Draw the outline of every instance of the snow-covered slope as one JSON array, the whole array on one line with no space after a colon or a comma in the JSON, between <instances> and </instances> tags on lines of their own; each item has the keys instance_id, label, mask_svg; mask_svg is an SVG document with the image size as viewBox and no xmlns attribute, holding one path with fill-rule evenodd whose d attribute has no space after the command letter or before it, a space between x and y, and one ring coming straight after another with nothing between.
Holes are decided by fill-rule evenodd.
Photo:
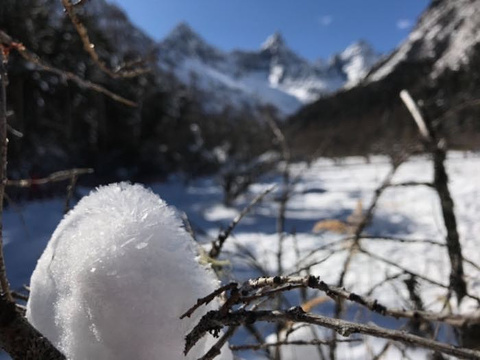
<instances>
[{"instance_id":1,"label":"snow-covered slope","mask_svg":"<svg viewBox=\"0 0 480 360\"><path fill-rule=\"evenodd\" d=\"M347 77L347 86L354 86L366 76L368 72L379 60L379 56L366 41L362 40L349 46L340 54L336 60L340 62L340 67Z\"/></svg>"},{"instance_id":2,"label":"snow-covered slope","mask_svg":"<svg viewBox=\"0 0 480 360\"><path fill-rule=\"evenodd\" d=\"M421 60L429 60L433 62L432 74L433 78L440 74L446 69L457 69L468 62L469 56L474 46L480 42L480 0L435 0L423 14L414 30L403 44L376 69L367 77L371 81L378 81L394 71L401 62L413 62Z\"/></svg>"},{"instance_id":3,"label":"snow-covered slope","mask_svg":"<svg viewBox=\"0 0 480 360\"><path fill-rule=\"evenodd\" d=\"M208 44L185 23L180 23L159 45L159 65L166 70L171 71L183 82L207 94L208 101L206 105L209 110L218 111L228 106L256 109L258 106L271 105L277 108L282 115L287 115L295 111L304 104L314 101L323 95L331 93L346 85L355 83L364 76L379 57L366 42L355 43L340 54L334 56L328 61L319 61L312 63L296 54L288 47L280 34L276 33L269 37L257 51L234 51L229 53L223 52Z\"/></svg>"}]
</instances>

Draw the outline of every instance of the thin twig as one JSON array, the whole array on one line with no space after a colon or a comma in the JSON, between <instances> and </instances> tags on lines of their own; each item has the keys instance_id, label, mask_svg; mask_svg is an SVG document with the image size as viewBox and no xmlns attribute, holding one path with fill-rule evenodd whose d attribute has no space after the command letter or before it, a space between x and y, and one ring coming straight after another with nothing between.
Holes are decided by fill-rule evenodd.
<instances>
[{"instance_id":1,"label":"thin twig","mask_svg":"<svg viewBox=\"0 0 480 360\"><path fill-rule=\"evenodd\" d=\"M130 78L139 76L150 71L148 68L140 68L132 70L122 70L114 71L108 68L104 61L101 60L95 49L95 45L91 42L86 28L75 12L75 6L83 3L83 1L79 1L74 4L69 0L61 0L66 12L75 28L83 44L84 49L98 67L100 69L112 78Z\"/></svg>"},{"instance_id":2,"label":"thin twig","mask_svg":"<svg viewBox=\"0 0 480 360\"><path fill-rule=\"evenodd\" d=\"M383 356L387 352L389 348L392 344L391 341L388 341L384 346L379 353L372 358L372 360L380 360Z\"/></svg>"},{"instance_id":3,"label":"thin twig","mask_svg":"<svg viewBox=\"0 0 480 360\"><path fill-rule=\"evenodd\" d=\"M404 273L404 272L400 272L393 275L387 276L372 286L370 288L366 293L366 296L369 297L372 295L377 288L386 284L393 280L399 279L398 278L406 273Z\"/></svg>"},{"instance_id":4,"label":"thin twig","mask_svg":"<svg viewBox=\"0 0 480 360\"><path fill-rule=\"evenodd\" d=\"M68 213L68 212L70 209L70 202L73 196L75 191L75 187L78 179L78 175L74 174L76 175L72 175L70 181L69 185L67 187L67 193L66 197L65 202L64 214Z\"/></svg>"},{"instance_id":5,"label":"thin twig","mask_svg":"<svg viewBox=\"0 0 480 360\"><path fill-rule=\"evenodd\" d=\"M366 235L364 236L360 236L360 239L365 240L381 241L394 242L409 244L426 244L433 245L441 247L446 247L446 244L438 242L433 240L425 239L406 239L397 237L389 236L376 236ZM353 237L348 237L343 239L346 241L355 239Z\"/></svg>"},{"instance_id":6,"label":"thin twig","mask_svg":"<svg viewBox=\"0 0 480 360\"><path fill-rule=\"evenodd\" d=\"M62 80L69 80L75 83L80 87L92 90L102 94L110 98L115 101L131 107L137 107L137 103L127 99L113 92L98 84L82 78L74 74L74 73L56 68L50 65L45 62L37 55L23 48L24 49L17 49L20 55L26 60L31 63L35 65L41 70L52 73L59 76Z\"/></svg>"},{"instance_id":7,"label":"thin twig","mask_svg":"<svg viewBox=\"0 0 480 360\"><path fill-rule=\"evenodd\" d=\"M7 180L7 186L22 187L30 187L33 185L43 185L55 182L59 182L67 180L73 177L77 177L81 175L91 174L95 171L90 168L80 168L76 169L72 169L55 172L51 174L44 178L36 179Z\"/></svg>"},{"instance_id":8,"label":"thin twig","mask_svg":"<svg viewBox=\"0 0 480 360\"><path fill-rule=\"evenodd\" d=\"M276 186L272 186L252 200L249 205L244 208L241 213L236 216L225 231L220 232L216 240L212 242L212 247L209 253L209 257L215 259L219 256L223 246L225 242L241 220L242 220L244 216L248 214L256 204L260 202L263 198L274 190Z\"/></svg>"},{"instance_id":9,"label":"thin twig","mask_svg":"<svg viewBox=\"0 0 480 360\"><path fill-rule=\"evenodd\" d=\"M238 326L231 326L210 349L205 355L198 359L199 360L211 360L215 358L217 356L221 354L221 349L225 344L234 334Z\"/></svg>"},{"instance_id":10,"label":"thin twig","mask_svg":"<svg viewBox=\"0 0 480 360\"><path fill-rule=\"evenodd\" d=\"M469 100L461 103L453 107L444 113L441 117L441 119L445 119L467 108L472 107L480 106L480 99L472 99L474 100Z\"/></svg>"},{"instance_id":11,"label":"thin twig","mask_svg":"<svg viewBox=\"0 0 480 360\"><path fill-rule=\"evenodd\" d=\"M137 107L136 103L112 92L104 87L100 85L87 80L80 77L71 72L70 72L53 67L44 61L37 55L26 48L23 44L13 41L9 35L0 29L0 40L3 54L6 56L13 50L17 51L25 60L33 64L40 70L55 74L65 81L69 80L77 84L79 87L89 89L100 93L118 102L131 107Z\"/></svg>"},{"instance_id":12,"label":"thin twig","mask_svg":"<svg viewBox=\"0 0 480 360\"><path fill-rule=\"evenodd\" d=\"M250 344L238 345L233 345L229 347L232 351L257 350L273 347L290 346L307 346L330 345L332 342L332 340L321 340L313 339L311 340L295 340L281 341L273 343ZM348 343L352 343L361 342L361 339L342 339L337 342Z\"/></svg>"},{"instance_id":13,"label":"thin twig","mask_svg":"<svg viewBox=\"0 0 480 360\"><path fill-rule=\"evenodd\" d=\"M412 275L421 279L428 283L447 289L450 289L450 286L426 277L420 274L414 272L406 268L391 260L382 257L378 255L368 251L363 248L360 248L359 251L375 259L385 263L403 271L404 272L410 275ZM480 304L480 298L476 296L466 293L465 296L475 300Z\"/></svg>"},{"instance_id":14,"label":"thin twig","mask_svg":"<svg viewBox=\"0 0 480 360\"><path fill-rule=\"evenodd\" d=\"M427 187L434 188L434 184L430 182L424 182L408 181L410 182L394 183L390 184L389 187L404 187L419 186L423 186Z\"/></svg>"},{"instance_id":15,"label":"thin twig","mask_svg":"<svg viewBox=\"0 0 480 360\"><path fill-rule=\"evenodd\" d=\"M398 161L392 161L392 166L390 170L379 187L375 190L373 198L366 212L362 216L360 221L356 226L353 232L353 242L349 250L349 252L344 262L337 284L338 287L343 287L345 278L355 255L360 247L360 242L362 234L367 225L370 223L374 215L374 212L382 194L390 185L393 177L399 167L405 159L398 159ZM340 318L343 311L343 303L341 300L336 302L335 306L334 315L335 318ZM335 359L336 353L336 345L335 343L331 345L330 352L330 357ZM336 331L333 335L336 339L337 336Z\"/></svg>"},{"instance_id":16,"label":"thin twig","mask_svg":"<svg viewBox=\"0 0 480 360\"><path fill-rule=\"evenodd\" d=\"M326 256L319 260L313 261L305 265L301 266L299 265L294 267L295 270L294 270L287 275L289 276L300 275L301 272L310 270L313 266L317 266L323 263L328 260L334 255L344 251L344 249L337 249L335 250L330 250Z\"/></svg>"},{"instance_id":17,"label":"thin twig","mask_svg":"<svg viewBox=\"0 0 480 360\"><path fill-rule=\"evenodd\" d=\"M239 284L235 283L231 283L221 287L205 297L197 300L197 303L180 316L180 320L186 317L190 317L195 311L197 309L203 305L205 305L209 303L221 294L226 291L232 290L237 288Z\"/></svg>"},{"instance_id":18,"label":"thin twig","mask_svg":"<svg viewBox=\"0 0 480 360\"><path fill-rule=\"evenodd\" d=\"M380 198L383 193L390 185L392 179L401 163L393 163L391 169L386 176L379 187L375 190L373 198L368 208L363 216L361 220L356 227L354 231L353 239L354 243L345 261L338 281L337 286L342 287L344 283L344 279L349 269L350 264L356 251L359 246L362 234L365 228L371 221L373 217L375 209Z\"/></svg>"},{"instance_id":19,"label":"thin twig","mask_svg":"<svg viewBox=\"0 0 480 360\"><path fill-rule=\"evenodd\" d=\"M309 258L324 250L330 249L331 248L337 245L339 245L343 244L346 240L344 239L340 239L338 240L332 241L316 248L312 250L305 255L304 255L302 259L296 263L294 267L298 267L299 266L303 263Z\"/></svg>"},{"instance_id":20,"label":"thin twig","mask_svg":"<svg viewBox=\"0 0 480 360\"><path fill-rule=\"evenodd\" d=\"M8 54L5 50L3 45L0 44L0 124L0 285L2 294L8 302L14 302L10 292L10 288L6 272L6 270L3 249L3 208L5 188L7 180L7 148L8 144L7 133L7 98L6 94L7 82L7 72L6 68L8 60L7 58Z\"/></svg>"},{"instance_id":21,"label":"thin twig","mask_svg":"<svg viewBox=\"0 0 480 360\"><path fill-rule=\"evenodd\" d=\"M29 298L28 295L25 295L15 291L12 291L11 293L13 298L19 300L27 302Z\"/></svg>"}]
</instances>

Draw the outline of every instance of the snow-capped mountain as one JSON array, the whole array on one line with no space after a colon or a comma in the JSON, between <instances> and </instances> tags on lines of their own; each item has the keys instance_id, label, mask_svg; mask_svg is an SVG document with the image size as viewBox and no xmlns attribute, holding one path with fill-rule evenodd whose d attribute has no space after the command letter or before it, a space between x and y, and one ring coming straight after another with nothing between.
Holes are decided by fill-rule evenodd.
<instances>
[{"instance_id":1,"label":"snow-capped mountain","mask_svg":"<svg viewBox=\"0 0 480 360\"><path fill-rule=\"evenodd\" d=\"M340 67L343 73L345 73L347 77L347 86L350 87L359 83L367 74L374 64L378 62L379 58L379 54L375 52L367 42L361 40L349 46L338 56L338 60L340 63Z\"/></svg>"},{"instance_id":2,"label":"snow-capped mountain","mask_svg":"<svg viewBox=\"0 0 480 360\"><path fill-rule=\"evenodd\" d=\"M80 15L86 15L91 19L95 19L89 27L90 34L100 33L112 44L116 44L113 52L100 46L96 49L102 59L106 59L113 69L126 61L144 58L149 59L152 52L158 54L158 66L165 71L173 73L175 77L200 96L206 110L212 112L220 112L226 108L254 112L261 107L272 106L277 109L280 116L286 116L293 113L303 106L344 87L350 87L362 79L380 57L366 42L361 41L353 44L342 52L333 56L328 60L321 59L311 62L303 58L290 49L280 33L275 33L266 39L258 50L250 51L240 50L225 52L209 44L188 25L184 22L177 25L165 39L158 44L140 29L131 23L124 11L107 0L97 0L77 9ZM60 27L65 16L60 2L54 2L50 0L41 0L53 15L50 20L52 27ZM99 40L93 35L92 40L94 44Z\"/></svg>"},{"instance_id":3,"label":"snow-capped mountain","mask_svg":"<svg viewBox=\"0 0 480 360\"><path fill-rule=\"evenodd\" d=\"M315 101L320 97L338 90L343 87L358 82L380 57L366 42L359 42L352 45L343 52L334 56L328 61L319 61L312 63L299 56L288 47L280 33L275 33L266 40L257 51L240 51L224 52L210 45L186 24L181 22L159 45L159 65L164 69L172 72L183 82L205 93L207 110L219 111L228 106L253 110L259 106L270 105L276 107L281 115L288 115L299 109L302 105Z\"/></svg>"},{"instance_id":4,"label":"snow-capped mountain","mask_svg":"<svg viewBox=\"0 0 480 360\"><path fill-rule=\"evenodd\" d=\"M480 51L480 0L432 0L407 39L390 55L376 65L361 83L361 86L337 93L332 96L320 99L304 108L291 117L290 122L298 132L298 146L302 146L306 143L305 138L313 138L315 145L331 138L331 134L335 134L337 143L342 144L342 150L354 153L365 152L390 151L390 146L395 143L397 148L408 147L417 142L416 133L409 130L413 128L411 116L406 110L399 97L401 90L408 89L415 98L422 101L424 111L436 121L450 145L465 149L478 149L479 139L478 127L479 107L473 106L480 95L480 69L479 65ZM315 149L311 144L305 152L310 152ZM362 138L358 138L358 132L361 128Z\"/></svg>"},{"instance_id":5,"label":"snow-capped mountain","mask_svg":"<svg viewBox=\"0 0 480 360\"><path fill-rule=\"evenodd\" d=\"M433 64L431 74L434 79L446 69L456 70L468 63L473 47L480 42L480 0L434 0L424 13L406 41L382 63L368 75L367 80L372 81L381 80L394 71L400 63L415 62L426 60L431 60Z\"/></svg>"}]
</instances>

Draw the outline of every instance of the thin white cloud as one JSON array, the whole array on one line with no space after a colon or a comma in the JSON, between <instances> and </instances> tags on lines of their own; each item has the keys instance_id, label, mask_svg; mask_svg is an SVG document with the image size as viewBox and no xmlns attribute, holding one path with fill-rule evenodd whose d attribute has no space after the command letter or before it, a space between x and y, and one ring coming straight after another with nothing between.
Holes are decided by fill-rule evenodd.
<instances>
[{"instance_id":1,"label":"thin white cloud","mask_svg":"<svg viewBox=\"0 0 480 360\"><path fill-rule=\"evenodd\" d=\"M319 22L322 26L326 27L332 24L333 20L333 17L330 15L324 15L319 17Z\"/></svg>"},{"instance_id":2,"label":"thin white cloud","mask_svg":"<svg viewBox=\"0 0 480 360\"><path fill-rule=\"evenodd\" d=\"M409 19L399 19L396 24L396 25L398 29L403 30L411 28L413 24L411 20Z\"/></svg>"}]
</instances>

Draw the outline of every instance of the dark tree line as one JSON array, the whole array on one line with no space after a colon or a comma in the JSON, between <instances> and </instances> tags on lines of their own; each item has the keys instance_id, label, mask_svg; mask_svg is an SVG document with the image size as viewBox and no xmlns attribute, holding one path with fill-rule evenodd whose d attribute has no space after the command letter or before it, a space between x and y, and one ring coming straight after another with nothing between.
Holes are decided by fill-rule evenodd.
<instances>
[{"instance_id":1,"label":"dark tree line","mask_svg":"<svg viewBox=\"0 0 480 360\"><path fill-rule=\"evenodd\" d=\"M52 66L69 71L103 86L111 91L135 102L138 106L130 107L112 100L102 94L70 84L64 78L39 70L14 53L9 58L9 123L21 136L10 135L9 172L11 179L43 176L61 169L76 167L90 167L95 169L95 174L89 178L93 183L124 179L144 181L163 178L174 171L182 171L189 177L215 172L222 167L222 162L215 155L218 148L224 148L227 156L249 162L268 148L270 144L258 115L247 111L243 113L227 108L217 114L208 114L203 110L201 90L187 87L178 82L173 74L160 70L156 63L155 44L148 38L140 38L144 43L143 48L132 40L132 25L124 26L128 21L122 11L107 4L111 22L118 18L114 31L107 31L101 24L100 15L79 10L79 17L85 26L99 56L112 68L141 58L150 71L133 78L115 79L102 72L83 49L82 42L69 18L63 13L59 0L31 0L25 1L5 0L0 7L0 28Z\"/></svg>"},{"instance_id":2,"label":"dark tree line","mask_svg":"<svg viewBox=\"0 0 480 360\"><path fill-rule=\"evenodd\" d=\"M418 141L418 134L411 122L410 116L398 98L398 93L403 89L408 89L421 104L423 112L438 120L436 125L444 133L452 149L479 150L480 128L478 120L480 109L480 69L479 65L480 47L477 46L473 51L469 63L457 70L446 70L436 78L431 77L432 61L423 61L402 63L390 74L380 81L365 84L322 99L304 108L290 119L288 127L292 137L296 139L295 146L298 153L303 154L310 152L327 139L333 143L328 152L331 156L354 155L377 153L388 153L392 147L409 148Z\"/></svg>"}]
</instances>

